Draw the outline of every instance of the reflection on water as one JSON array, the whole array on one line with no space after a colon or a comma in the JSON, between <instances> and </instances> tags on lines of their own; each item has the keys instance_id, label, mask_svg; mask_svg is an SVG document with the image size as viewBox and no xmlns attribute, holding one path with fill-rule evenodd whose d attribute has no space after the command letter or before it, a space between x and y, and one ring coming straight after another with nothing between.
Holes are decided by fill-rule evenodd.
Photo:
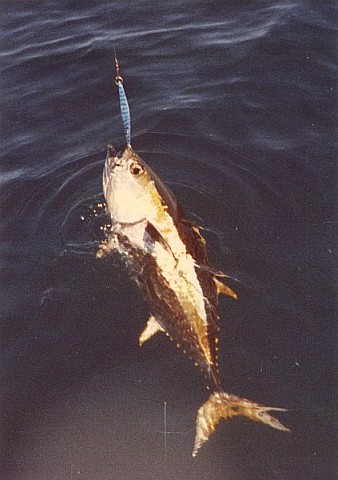
<instances>
[{"instance_id":1,"label":"reflection on water","mask_svg":"<svg viewBox=\"0 0 338 480\"><path fill-rule=\"evenodd\" d=\"M303 479L334 478L333 425L334 400L333 359L333 254L335 223L333 215L333 148L335 81L332 6L310 2L212 2L186 0L182 3L137 2L131 7L125 3L59 2L6 2L1 35L2 136L1 221L3 343L4 382L2 390L4 448L6 473L9 479L96 478L160 478L213 479ZM223 424L194 462L191 458L196 410L208 398L201 376L187 360L161 337L138 349L137 339L148 313L135 285L128 278L118 257L100 261L94 257L106 216L92 207L102 199L101 176L107 142L121 146L123 139L116 89L113 80L113 43L117 48L131 110L134 149L167 181L188 214L203 227L213 265L229 274L240 301L221 301L220 371L227 390L264 403L291 409L282 419L294 431L289 436L242 420ZM167 407L166 429L164 423L164 403Z\"/></svg>"}]
</instances>

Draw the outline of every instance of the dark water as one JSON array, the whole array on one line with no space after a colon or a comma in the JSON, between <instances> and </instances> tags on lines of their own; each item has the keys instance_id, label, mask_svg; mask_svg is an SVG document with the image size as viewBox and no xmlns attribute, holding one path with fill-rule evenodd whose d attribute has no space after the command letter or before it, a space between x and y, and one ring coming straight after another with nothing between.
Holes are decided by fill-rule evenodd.
<instances>
[{"instance_id":1,"label":"dark water","mask_svg":"<svg viewBox=\"0 0 338 480\"><path fill-rule=\"evenodd\" d=\"M1 59L2 158L1 199L2 386L3 478L19 480L80 479L333 479L335 475L335 381L334 377L335 311L334 278L333 148L336 84L333 5L327 2L228 2L182 1L94 2L2 2ZM195 460L191 459L196 411L207 398L202 375L160 335L140 350L136 341L147 317L147 310L134 284L129 280L118 260L102 261L94 259L100 221L92 215L91 205L101 199L101 175L107 142L124 143L113 71L113 42L117 48L131 109L133 146L168 183L190 216L205 228L212 263L238 280L229 281L241 300L221 299L221 371L225 390L268 404L291 409L279 417L294 433L286 434L242 420L223 423ZM167 438L164 434L164 404L167 408Z\"/></svg>"}]
</instances>

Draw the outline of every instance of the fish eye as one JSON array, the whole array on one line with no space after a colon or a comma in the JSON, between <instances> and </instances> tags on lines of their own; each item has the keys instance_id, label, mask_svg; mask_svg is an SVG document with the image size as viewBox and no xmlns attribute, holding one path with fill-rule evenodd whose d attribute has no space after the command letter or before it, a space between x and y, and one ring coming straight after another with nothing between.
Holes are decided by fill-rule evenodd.
<instances>
[{"instance_id":1,"label":"fish eye","mask_svg":"<svg viewBox=\"0 0 338 480\"><path fill-rule=\"evenodd\" d=\"M132 162L129 168L130 171L132 175L137 176L143 173L144 172L144 168L138 163L134 162Z\"/></svg>"}]
</instances>

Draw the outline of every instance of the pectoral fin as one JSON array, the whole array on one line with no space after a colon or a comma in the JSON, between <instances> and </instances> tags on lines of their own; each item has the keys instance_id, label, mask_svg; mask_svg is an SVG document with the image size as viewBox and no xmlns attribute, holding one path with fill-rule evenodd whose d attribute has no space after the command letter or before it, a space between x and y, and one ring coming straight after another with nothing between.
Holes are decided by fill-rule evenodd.
<instances>
[{"instance_id":1,"label":"pectoral fin","mask_svg":"<svg viewBox=\"0 0 338 480\"><path fill-rule=\"evenodd\" d=\"M216 285L218 294L224 294L229 296L235 299L238 299L238 297L236 293L229 287L216 278L214 278L214 281Z\"/></svg>"},{"instance_id":2,"label":"pectoral fin","mask_svg":"<svg viewBox=\"0 0 338 480\"><path fill-rule=\"evenodd\" d=\"M161 232L152 223L148 222L147 221L146 231L151 238L155 243L155 241L161 244L163 248L172 254L174 254L173 253L168 243L164 237L163 237Z\"/></svg>"},{"instance_id":3,"label":"pectoral fin","mask_svg":"<svg viewBox=\"0 0 338 480\"><path fill-rule=\"evenodd\" d=\"M155 317L151 315L148 320L146 325L139 337L139 345L141 346L149 339L154 335L159 332L164 332L164 329L163 329L155 318Z\"/></svg>"}]
</instances>

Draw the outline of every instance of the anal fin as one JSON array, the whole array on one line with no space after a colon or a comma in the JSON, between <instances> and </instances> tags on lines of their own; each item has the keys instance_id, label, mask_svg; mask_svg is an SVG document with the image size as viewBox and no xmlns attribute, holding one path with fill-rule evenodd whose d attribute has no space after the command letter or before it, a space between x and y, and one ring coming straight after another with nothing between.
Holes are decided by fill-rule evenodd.
<instances>
[{"instance_id":1,"label":"anal fin","mask_svg":"<svg viewBox=\"0 0 338 480\"><path fill-rule=\"evenodd\" d=\"M238 299L238 297L236 293L229 287L222 282L216 278L214 278L214 281L216 285L218 294L224 294L229 296L235 299Z\"/></svg>"},{"instance_id":2,"label":"anal fin","mask_svg":"<svg viewBox=\"0 0 338 480\"><path fill-rule=\"evenodd\" d=\"M139 345L141 346L154 335L159 332L164 332L164 330L160 325L154 316L151 315L148 320L146 325L139 337Z\"/></svg>"}]
</instances>

